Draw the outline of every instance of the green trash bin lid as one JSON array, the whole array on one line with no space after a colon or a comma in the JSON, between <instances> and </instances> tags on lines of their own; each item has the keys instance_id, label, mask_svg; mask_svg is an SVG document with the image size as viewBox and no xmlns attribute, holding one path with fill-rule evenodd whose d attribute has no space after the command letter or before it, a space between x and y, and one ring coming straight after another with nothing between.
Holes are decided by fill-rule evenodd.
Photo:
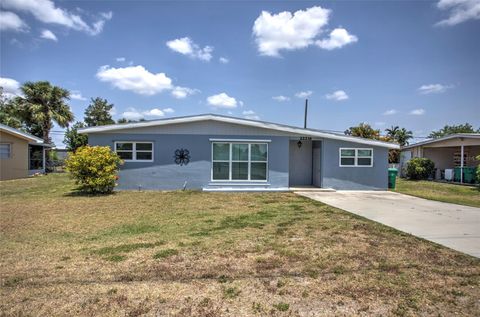
<instances>
[{"instance_id":1,"label":"green trash bin lid","mask_svg":"<svg viewBox=\"0 0 480 317\"><path fill-rule=\"evenodd\" d=\"M394 168L388 168L388 172L391 173L398 173L398 169Z\"/></svg>"}]
</instances>

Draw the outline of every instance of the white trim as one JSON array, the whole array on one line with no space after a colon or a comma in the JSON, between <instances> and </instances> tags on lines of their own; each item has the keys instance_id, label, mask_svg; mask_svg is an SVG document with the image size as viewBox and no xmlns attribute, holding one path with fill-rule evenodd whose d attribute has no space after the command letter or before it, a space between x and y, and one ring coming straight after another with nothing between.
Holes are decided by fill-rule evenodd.
<instances>
[{"instance_id":1,"label":"white trim","mask_svg":"<svg viewBox=\"0 0 480 317\"><path fill-rule=\"evenodd\" d=\"M14 135L23 139L29 140L30 141L34 141L37 143L43 144L44 143L43 139L37 137L19 130L8 126L3 124L0 124L0 131L3 131Z\"/></svg>"},{"instance_id":2,"label":"white trim","mask_svg":"<svg viewBox=\"0 0 480 317\"><path fill-rule=\"evenodd\" d=\"M252 139L222 139L210 138L209 141L212 142L216 142L233 143L237 142L244 143L271 143L271 140Z\"/></svg>"},{"instance_id":3,"label":"white trim","mask_svg":"<svg viewBox=\"0 0 480 317\"><path fill-rule=\"evenodd\" d=\"M339 167L373 167L373 163L374 155L373 148L339 148ZM347 158L354 158L354 165L342 165L341 161L342 157L341 152L343 150L354 150L356 154L352 157L344 157ZM370 158L371 160L371 164L369 165L358 165L358 159L361 158ZM371 156L360 156L359 158L358 151L361 150L370 150L371 152Z\"/></svg>"},{"instance_id":4,"label":"white trim","mask_svg":"<svg viewBox=\"0 0 480 317\"><path fill-rule=\"evenodd\" d=\"M458 134L447 135L447 136L429 140L423 141L409 145L402 147L402 150L410 149L416 147L439 142L447 140L456 138L475 139L480 139L480 133L456 133Z\"/></svg>"},{"instance_id":5,"label":"white trim","mask_svg":"<svg viewBox=\"0 0 480 317\"><path fill-rule=\"evenodd\" d=\"M132 154L132 158L131 160L123 159L122 160L126 162L153 162L154 160L154 142L152 141L114 141L114 152L117 153L117 143L131 143L132 145L132 150L121 150L118 152L131 152ZM136 159L137 153L138 152L151 152L152 156L152 160L140 160ZM138 143L147 143L152 145L152 150L148 151L147 150L143 150L137 151L136 148L136 144Z\"/></svg>"},{"instance_id":6,"label":"white trim","mask_svg":"<svg viewBox=\"0 0 480 317\"><path fill-rule=\"evenodd\" d=\"M285 125L253 120L210 114L201 115L146 121L133 123L119 124L91 127L79 129L78 133L83 134L104 132L147 127L196 122L209 120L240 125L280 131L289 134L297 134L300 136L315 137L347 141L361 144L365 144L393 149L401 149L398 144L350 136L332 133L311 129L307 129Z\"/></svg>"},{"instance_id":7,"label":"white trim","mask_svg":"<svg viewBox=\"0 0 480 317\"><path fill-rule=\"evenodd\" d=\"M4 158L0 157L0 159L4 160L9 159L13 158L12 157L12 144L10 143L5 142L1 142L0 145L8 145L8 157Z\"/></svg>"},{"instance_id":8,"label":"white trim","mask_svg":"<svg viewBox=\"0 0 480 317\"><path fill-rule=\"evenodd\" d=\"M264 142L259 142L256 139L255 142L247 142L231 141L233 142L225 141L211 141L211 183L255 183L261 185L265 185L268 183L269 175L269 144ZM267 156L266 161L251 161L251 144L265 144L267 148ZM215 143L228 144L229 146L229 160L213 160L213 146ZM213 179L213 166L214 162L225 163L229 163L229 179ZM232 152L233 144L248 144L248 161L233 160ZM261 163L266 164L266 180L251 180L251 163ZM240 162L247 163L248 168L247 173L247 179L232 179L232 163L238 163Z\"/></svg>"}]
</instances>

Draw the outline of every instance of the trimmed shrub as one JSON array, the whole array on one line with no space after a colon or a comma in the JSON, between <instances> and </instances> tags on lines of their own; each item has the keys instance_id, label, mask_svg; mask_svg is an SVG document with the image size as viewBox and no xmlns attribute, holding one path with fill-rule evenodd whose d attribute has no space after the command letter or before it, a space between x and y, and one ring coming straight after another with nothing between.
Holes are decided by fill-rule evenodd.
<instances>
[{"instance_id":1,"label":"trimmed shrub","mask_svg":"<svg viewBox=\"0 0 480 317\"><path fill-rule=\"evenodd\" d=\"M66 161L66 168L70 173L76 184L80 186L80 190L86 193L99 194L111 193L116 185L117 175L120 166L123 162L116 153L112 152L109 146L102 147L100 146L85 146L78 148L75 153L70 153Z\"/></svg>"},{"instance_id":2,"label":"trimmed shrub","mask_svg":"<svg viewBox=\"0 0 480 317\"><path fill-rule=\"evenodd\" d=\"M433 173L434 169L434 162L427 158L413 158L407 162L406 173L407 178L411 179L416 180L428 179Z\"/></svg>"}]
</instances>

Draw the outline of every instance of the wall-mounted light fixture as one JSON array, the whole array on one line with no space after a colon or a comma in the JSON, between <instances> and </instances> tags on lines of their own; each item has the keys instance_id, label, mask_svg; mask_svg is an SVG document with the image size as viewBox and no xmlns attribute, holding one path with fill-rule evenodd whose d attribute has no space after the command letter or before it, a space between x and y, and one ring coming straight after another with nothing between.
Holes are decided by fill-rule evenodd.
<instances>
[{"instance_id":1,"label":"wall-mounted light fixture","mask_svg":"<svg viewBox=\"0 0 480 317\"><path fill-rule=\"evenodd\" d=\"M298 148L301 148L302 144L301 140L300 142L299 140L297 143Z\"/></svg>"}]
</instances>

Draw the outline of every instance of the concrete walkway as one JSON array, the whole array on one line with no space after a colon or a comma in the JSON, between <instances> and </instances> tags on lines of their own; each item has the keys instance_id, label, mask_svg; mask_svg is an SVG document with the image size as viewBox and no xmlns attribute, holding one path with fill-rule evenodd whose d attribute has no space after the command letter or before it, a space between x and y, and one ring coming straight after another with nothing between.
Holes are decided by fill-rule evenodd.
<instances>
[{"instance_id":1,"label":"concrete walkway","mask_svg":"<svg viewBox=\"0 0 480 317\"><path fill-rule=\"evenodd\" d=\"M470 207L460 205L438 202L392 192L383 191L379 192L371 191L338 191L336 192L295 192L298 194L350 212L408 233L437 243L453 249L480 258L480 208Z\"/></svg>"}]
</instances>

